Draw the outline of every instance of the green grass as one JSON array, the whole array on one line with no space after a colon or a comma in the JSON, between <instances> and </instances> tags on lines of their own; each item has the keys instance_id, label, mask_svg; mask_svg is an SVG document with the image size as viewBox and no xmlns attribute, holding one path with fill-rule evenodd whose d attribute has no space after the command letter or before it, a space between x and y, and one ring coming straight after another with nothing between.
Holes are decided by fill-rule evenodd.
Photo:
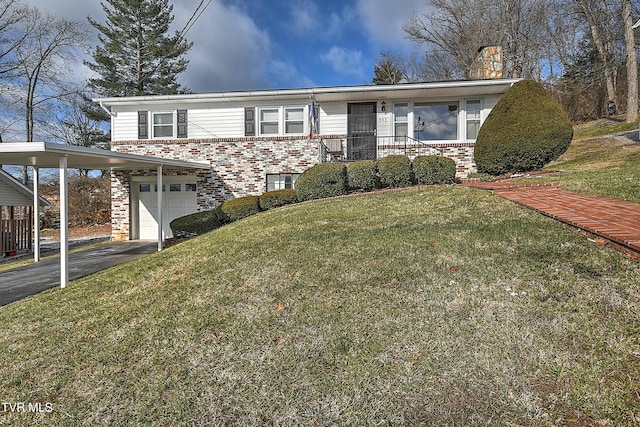
<instances>
[{"instance_id":1,"label":"green grass","mask_svg":"<svg viewBox=\"0 0 640 427\"><path fill-rule=\"evenodd\" d=\"M460 187L432 187L303 204L259 214L147 257L71 283L66 290L53 290L0 308L0 399L4 402L52 402L54 411L43 414L0 412L0 423L15 425L207 425L638 425L640 414L640 263L608 248L594 244L573 229L484 192Z\"/></svg>"},{"instance_id":2,"label":"green grass","mask_svg":"<svg viewBox=\"0 0 640 427\"><path fill-rule=\"evenodd\" d=\"M613 136L598 137L573 140L567 152L556 161L546 166L544 170L561 170L560 174L535 179L535 182L558 182L561 188L572 191L608 197L640 203L640 143L634 142L626 138Z\"/></svg>"},{"instance_id":3,"label":"green grass","mask_svg":"<svg viewBox=\"0 0 640 427\"><path fill-rule=\"evenodd\" d=\"M574 126L574 138L577 139L590 138L610 135L638 130L638 122L625 122L625 115L619 115L608 118L604 118L597 120L588 122Z\"/></svg>"}]
</instances>

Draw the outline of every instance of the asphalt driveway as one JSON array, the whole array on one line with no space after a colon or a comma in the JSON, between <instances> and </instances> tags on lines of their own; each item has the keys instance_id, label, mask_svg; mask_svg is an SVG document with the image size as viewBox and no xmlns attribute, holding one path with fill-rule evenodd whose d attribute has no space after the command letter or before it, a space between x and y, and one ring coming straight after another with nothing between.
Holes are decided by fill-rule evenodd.
<instances>
[{"instance_id":1,"label":"asphalt driveway","mask_svg":"<svg viewBox=\"0 0 640 427\"><path fill-rule=\"evenodd\" d=\"M141 241L130 241L126 242L113 242L87 250L74 253L69 255L69 281L74 280L157 251L157 242ZM0 306L5 305L50 288L60 285L60 261L59 256L39 262L9 270L0 273Z\"/></svg>"}]
</instances>

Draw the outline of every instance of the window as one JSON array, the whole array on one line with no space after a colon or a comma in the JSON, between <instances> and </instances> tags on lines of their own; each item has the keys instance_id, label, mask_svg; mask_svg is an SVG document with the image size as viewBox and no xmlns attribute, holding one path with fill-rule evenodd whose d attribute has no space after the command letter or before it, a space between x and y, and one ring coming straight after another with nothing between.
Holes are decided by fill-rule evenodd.
<instances>
[{"instance_id":1,"label":"window","mask_svg":"<svg viewBox=\"0 0 640 427\"><path fill-rule=\"evenodd\" d=\"M395 142L404 142L408 133L408 114L409 108L407 103L399 103L394 105L394 130Z\"/></svg>"},{"instance_id":2,"label":"window","mask_svg":"<svg viewBox=\"0 0 640 427\"><path fill-rule=\"evenodd\" d=\"M422 141L429 140L454 140L458 139L458 102L452 102L450 103L416 103L414 109L414 137Z\"/></svg>"},{"instance_id":3,"label":"window","mask_svg":"<svg viewBox=\"0 0 640 427\"><path fill-rule=\"evenodd\" d=\"M140 184L139 187L139 192L151 192L151 184Z\"/></svg>"},{"instance_id":4,"label":"window","mask_svg":"<svg viewBox=\"0 0 640 427\"><path fill-rule=\"evenodd\" d=\"M304 108L297 107L295 108L285 108L285 134L304 134Z\"/></svg>"},{"instance_id":5,"label":"window","mask_svg":"<svg viewBox=\"0 0 640 427\"><path fill-rule=\"evenodd\" d=\"M162 192L166 192L166 184L162 184ZM158 190L158 185L156 184L154 184L154 192L157 192Z\"/></svg>"},{"instance_id":6,"label":"window","mask_svg":"<svg viewBox=\"0 0 640 427\"><path fill-rule=\"evenodd\" d=\"M185 185L185 191L188 192L195 192L197 191L197 187L196 184L192 184L188 183L186 184Z\"/></svg>"},{"instance_id":7,"label":"window","mask_svg":"<svg viewBox=\"0 0 640 427\"><path fill-rule=\"evenodd\" d=\"M481 104L480 100L467 100L466 103L466 139L476 139L481 125Z\"/></svg>"},{"instance_id":8,"label":"window","mask_svg":"<svg viewBox=\"0 0 640 427\"><path fill-rule=\"evenodd\" d=\"M158 138L173 137L173 113L153 113L153 137Z\"/></svg>"},{"instance_id":9,"label":"window","mask_svg":"<svg viewBox=\"0 0 640 427\"><path fill-rule=\"evenodd\" d=\"M259 117L260 119L260 134L265 135L277 135L279 132L279 109L275 108L271 109L261 109Z\"/></svg>"},{"instance_id":10,"label":"window","mask_svg":"<svg viewBox=\"0 0 640 427\"><path fill-rule=\"evenodd\" d=\"M258 109L258 135L303 135L305 131L306 109L303 105L293 107L267 107ZM248 107L245 111L245 136L254 136L253 129L254 131L253 109Z\"/></svg>"},{"instance_id":11,"label":"window","mask_svg":"<svg viewBox=\"0 0 640 427\"><path fill-rule=\"evenodd\" d=\"M272 191L284 189L293 189L295 184L296 180L300 174L295 173L293 174L267 174L267 191Z\"/></svg>"},{"instance_id":12,"label":"window","mask_svg":"<svg viewBox=\"0 0 640 427\"><path fill-rule=\"evenodd\" d=\"M177 183L173 183L169 185L170 191L171 192L181 192L182 190L182 184Z\"/></svg>"}]
</instances>

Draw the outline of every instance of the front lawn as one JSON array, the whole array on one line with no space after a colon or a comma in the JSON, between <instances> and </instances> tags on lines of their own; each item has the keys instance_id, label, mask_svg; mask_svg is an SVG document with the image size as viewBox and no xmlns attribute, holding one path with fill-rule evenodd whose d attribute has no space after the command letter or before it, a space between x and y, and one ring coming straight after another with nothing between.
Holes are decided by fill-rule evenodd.
<instances>
[{"instance_id":1,"label":"front lawn","mask_svg":"<svg viewBox=\"0 0 640 427\"><path fill-rule=\"evenodd\" d=\"M0 423L19 425L249 425L638 425L640 416L640 262L592 242L577 231L483 191L459 187L431 187L303 204L258 214L150 256L74 282L64 290L56 289L0 308L0 399L4 402L50 403L53 411L42 413L0 411Z\"/></svg>"}]
</instances>

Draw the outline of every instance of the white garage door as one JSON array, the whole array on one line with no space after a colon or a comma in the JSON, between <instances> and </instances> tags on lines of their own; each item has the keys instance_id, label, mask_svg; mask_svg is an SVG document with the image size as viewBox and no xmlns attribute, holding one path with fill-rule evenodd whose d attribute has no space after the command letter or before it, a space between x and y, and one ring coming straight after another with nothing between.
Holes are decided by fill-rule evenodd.
<instances>
[{"instance_id":1,"label":"white garage door","mask_svg":"<svg viewBox=\"0 0 640 427\"><path fill-rule=\"evenodd\" d=\"M173 237L169 224L174 219L193 213L197 211L197 196L195 179L191 182L172 182L168 176L163 185L163 212L162 216L163 220L163 239ZM153 183L138 183L138 198L139 238L143 240L156 240L158 235L157 214L157 184Z\"/></svg>"}]
</instances>

